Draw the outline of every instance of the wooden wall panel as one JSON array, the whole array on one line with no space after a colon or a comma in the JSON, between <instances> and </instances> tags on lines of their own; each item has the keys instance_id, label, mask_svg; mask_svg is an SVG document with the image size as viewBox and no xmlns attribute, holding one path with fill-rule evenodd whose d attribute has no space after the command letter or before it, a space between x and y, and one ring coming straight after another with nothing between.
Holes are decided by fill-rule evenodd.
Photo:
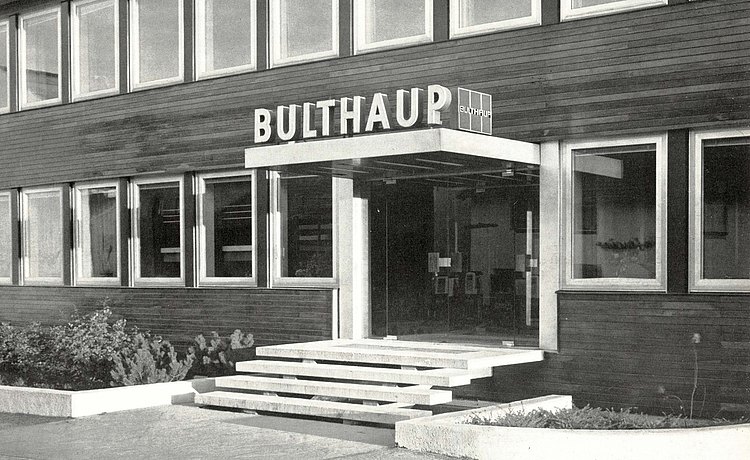
<instances>
[{"instance_id":1,"label":"wooden wall panel","mask_svg":"<svg viewBox=\"0 0 750 460\"><path fill-rule=\"evenodd\" d=\"M254 334L256 344L261 345L331 339L332 291L247 289L140 289L136 288L26 287L1 286L0 291L0 322L23 323L34 321L45 323L64 323L74 309L84 312L99 308L105 300L117 316L125 318L130 325L159 334L176 344L185 345L200 333L207 334L214 330L225 336L237 329Z\"/></svg>"},{"instance_id":2,"label":"wooden wall panel","mask_svg":"<svg viewBox=\"0 0 750 460\"><path fill-rule=\"evenodd\" d=\"M494 376L459 392L463 397L510 400L550 393L573 394L575 404L617 408L634 407L654 413L678 413L680 404L688 410L693 387L694 359L692 340L694 332L702 335L698 346L698 388L694 402L695 412L707 417L728 416L730 412L750 412L750 296L734 295L601 294L561 292L559 296L559 354L548 354L543 363L497 369Z\"/></svg>"},{"instance_id":3,"label":"wooden wall panel","mask_svg":"<svg viewBox=\"0 0 750 460\"><path fill-rule=\"evenodd\" d=\"M242 167L244 148L252 145L252 114L254 108L387 91L436 83L450 86L463 85L494 94L494 134L529 141L575 138L750 123L750 3L738 0L688 3L442 42L261 71L206 81L186 83L119 96L0 116L0 153L4 167L0 175L0 189L104 177L124 177L156 171L178 172L225 167Z\"/></svg>"}]
</instances>

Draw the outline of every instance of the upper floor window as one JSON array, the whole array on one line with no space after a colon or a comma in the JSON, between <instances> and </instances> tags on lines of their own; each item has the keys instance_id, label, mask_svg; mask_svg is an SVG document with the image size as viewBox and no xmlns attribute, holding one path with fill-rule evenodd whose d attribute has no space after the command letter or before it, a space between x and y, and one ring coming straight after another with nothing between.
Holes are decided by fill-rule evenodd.
<instances>
[{"instance_id":1,"label":"upper floor window","mask_svg":"<svg viewBox=\"0 0 750 460\"><path fill-rule=\"evenodd\" d=\"M453 38L489 32L493 31L541 24L541 0L506 0L502 1L490 0L451 0L450 9L451 37Z\"/></svg>"},{"instance_id":2,"label":"upper floor window","mask_svg":"<svg viewBox=\"0 0 750 460\"><path fill-rule=\"evenodd\" d=\"M9 25L8 21L2 21L0 24L0 113L5 112L9 110L9 98L10 94L9 85L9 58L10 54L9 43Z\"/></svg>"},{"instance_id":3,"label":"upper floor window","mask_svg":"<svg viewBox=\"0 0 750 460\"><path fill-rule=\"evenodd\" d=\"M78 184L75 188L75 227L74 238L76 283L80 285L85 284L117 284L119 280L119 262L120 258L119 243L119 202L118 185L114 183Z\"/></svg>"},{"instance_id":4,"label":"upper floor window","mask_svg":"<svg viewBox=\"0 0 750 460\"><path fill-rule=\"evenodd\" d=\"M691 289L698 291L750 291L750 129L742 130L704 131L692 133L691 146L691 239Z\"/></svg>"},{"instance_id":5,"label":"upper floor window","mask_svg":"<svg viewBox=\"0 0 750 460\"><path fill-rule=\"evenodd\" d=\"M335 231L334 180L329 177L309 176L276 176L272 183L274 243L273 259L274 271L274 283L278 285L309 286L329 285L336 282L335 255L334 251Z\"/></svg>"},{"instance_id":6,"label":"upper floor window","mask_svg":"<svg viewBox=\"0 0 750 460\"><path fill-rule=\"evenodd\" d=\"M63 284L64 256L63 227L69 220L64 218L63 207L63 191L61 187L47 187L22 190L22 218L23 264L24 284Z\"/></svg>"},{"instance_id":7,"label":"upper floor window","mask_svg":"<svg viewBox=\"0 0 750 460\"><path fill-rule=\"evenodd\" d=\"M183 81L184 71L183 0L131 0L130 18L131 86L136 89Z\"/></svg>"},{"instance_id":8,"label":"upper floor window","mask_svg":"<svg viewBox=\"0 0 750 460\"><path fill-rule=\"evenodd\" d=\"M565 205L565 253L563 272L566 288L618 290L661 290L665 288L666 240L666 135L606 141L574 142L566 144L563 150L563 194Z\"/></svg>"},{"instance_id":9,"label":"upper floor window","mask_svg":"<svg viewBox=\"0 0 750 460\"><path fill-rule=\"evenodd\" d=\"M253 70L256 66L256 59L255 54L257 29L255 0L197 0L196 7L196 74L198 78L246 70Z\"/></svg>"},{"instance_id":10,"label":"upper floor window","mask_svg":"<svg viewBox=\"0 0 750 460\"><path fill-rule=\"evenodd\" d=\"M146 178L136 179L132 181L133 210L132 227L134 246L133 250L134 280L135 284L169 284L182 285L184 280L183 205L183 177L168 178Z\"/></svg>"},{"instance_id":11,"label":"upper floor window","mask_svg":"<svg viewBox=\"0 0 750 460\"><path fill-rule=\"evenodd\" d=\"M255 204L254 183L255 173L219 173L203 174L198 177L198 213L200 260L199 264L200 284L205 285L253 285L255 281L256 251L255 234Z\"/></svg>"},{"instance_id":12,"label":"upper floor window","mask_svg":"<svg viewBox=\"0 0 750 460\"><path fill-rule=\"evenodd\" d=\"M354 26L355 52L363 52L395 46L400 46L418 43L430 42L433 38L433 14L432 0L354 0L354 12L355 22Z\"/></svg>"},{"instance_id":13,"label":"upper floor window","mask_svg":"<svg viewBox=\"0 0 750 460\"><path fill-rule=\"evenodd\" d=\"M61 102L61 82L60 7L27 15L20 17L19 49L20 97L21 108L28 108Z\"/></svg>"},{"instance_id":14,"label":"upper floor window","mask_svg":"<svg viewBox=\"0 0 750 460\"><path fill-rule=\"evenodd\" d=\"M271 62L272 66L290 64L337 56L338 52L338 29L339 25L338 12L338 0L270 0L270 38Z\"/></svg>"},{"instance_id":15,"label":"upper floor window","mask_svg":"<svg viewBox=\"0 0 750 460\"><path fill-rule=\"evenodd\" d=\"M116 0L82 0L71 3L72 88L73 98L77 99L92 96L99 96L117 92L119 77L118 16Z\"/></svg>"},{"instance_id":16,"label":"upper floor window","mask_svg":"<svg viewBox=\"0 0 750 460\"><path fill-rule=\"evenodd\" d=\"M12 225L11 196L9 192L0 193L0 284L10 284L12 277Z\"/></svg>"},{"instance_id":17,"label":"upper floor window","mask_svg":"<svg viewBox=\"0 0 750 460\"><path fill-rule=\"evenodd\" d=\"M617 12L667 4L669 0L561 0L561 20L577 19L583 17L609 14Z\"/></svg>"}]
</instances>

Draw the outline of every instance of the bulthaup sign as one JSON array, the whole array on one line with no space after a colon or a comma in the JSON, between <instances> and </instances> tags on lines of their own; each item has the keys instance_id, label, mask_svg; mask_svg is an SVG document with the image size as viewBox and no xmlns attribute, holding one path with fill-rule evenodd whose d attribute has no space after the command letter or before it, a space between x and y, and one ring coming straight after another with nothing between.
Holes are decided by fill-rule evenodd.
<instances>
[{"instance_id":1,"label":"bulthaup sign","mask_svg":"<svg viewBox=\"0 0 750 460\"><path fill-rule=\"evenodd\" d=\"M448 126L458 129L492 135L492 99L490 95L462 88L452 90L440 85L430 85L425 89L398 90L395 94L395 104L388 94L377 92L369 98L361 96L344 97L289 105L279 105L275 109L259 108L254 111L254 143L259 144L275 141L287 142L302 139L309 139L339 135L354 135L369 132L411 128L423 126Z\"/></svg>"}]
</instances>

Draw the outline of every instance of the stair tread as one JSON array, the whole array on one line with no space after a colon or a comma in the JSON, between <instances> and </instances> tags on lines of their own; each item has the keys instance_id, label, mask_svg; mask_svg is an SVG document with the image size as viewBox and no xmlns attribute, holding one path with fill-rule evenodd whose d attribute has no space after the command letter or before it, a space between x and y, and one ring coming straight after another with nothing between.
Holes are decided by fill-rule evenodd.
<instances>
[{"instance_id":1,"label":"stair tread","mask_svg":"<svg viewBox=\"0 0 750 460\"><path fill-rule=\"evenodd\" d=\"M433 415L431 411L404 408L391 405L379 406L370 406L359 404L275 396L260 395L219 391L214 391L196 395L195 402L199 404L253 410L335 418L387 424L394 424L398 421Z\"/></svg>"},{"instance_id":2,"label":"stair tread","mask_svg":"<svg viewBox=\"0 0 750 460\"><path fill-rule=\"evenodd\" d=\"M439 368L423 370L357 366L342 364L328 364L265 360L242 361L236 364L236 371L242 372L283 375L292 375L314 377L325 377L344 380L363 380L388 383L395 383L438 386L445 387L454 387L469 384L472 379L492 376L492 369L488 367L469 370L445 368Z\"/></svg>"},{"instance_id":3,"label":"stair tread","mask_svg":"<svg viewBox=\"0 0 750 460\"><path fill-rule=\"evenodd\" d=\"M220 388L226 388L285 393L340 397L350 399L358 399L380 401L388 401L414 404L429 405L442 404L452 401L452 392L447 390L438 390L417 386L402 387L329 381L318 381L299 379L288 379L272 377L239 375L216 378L216 386Z\"/></svg>"}]
</instances>

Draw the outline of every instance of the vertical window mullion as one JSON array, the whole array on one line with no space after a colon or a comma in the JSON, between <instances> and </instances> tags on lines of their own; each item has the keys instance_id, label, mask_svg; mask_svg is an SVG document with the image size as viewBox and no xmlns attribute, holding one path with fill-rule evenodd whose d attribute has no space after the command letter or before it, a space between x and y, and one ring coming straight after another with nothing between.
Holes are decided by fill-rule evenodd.
<instances>
[{"instance_id":1,"label":"vertical window mullion","mask_svg":"<svg viewBox=\"0 0 750 460\"><path fill-rule=\"evenodd\" d=\"M20 206L20 195L18 190L15 189L10 192L11 216L11 235L12 251L11 249L12 264L11 281L13 285L19 285L21 282L22 276L21 253L21 229Z\"/></svg>"},{"instance_id":2,"label":"vertical window mullion","mask_svg":"<svg viewBox=\"0 0 750 460\"><path fill-rule=\"evenodd\" d=\"M9 20L9 41L8 67L9 101L9 108L10 112L16 112L19 108L19 93L20 95L18 73L19 65L18 58L19 54L18 25L18 15L12 15Z\"/></svg>"},{"instance_id":3,"label":"vertical window mullion","mask_svg":"<svg viewBox=\"0 0 750 460\"><path fill-rule=\"evenodd\" d=\"M70 1L65 1L61 3L60 27L60 63L59 67L61 71L59 76L60 86L60 97L63 104L71 102L71 32L71 19L70 15L71 9Z\"/></svg>"}]
</instances>

